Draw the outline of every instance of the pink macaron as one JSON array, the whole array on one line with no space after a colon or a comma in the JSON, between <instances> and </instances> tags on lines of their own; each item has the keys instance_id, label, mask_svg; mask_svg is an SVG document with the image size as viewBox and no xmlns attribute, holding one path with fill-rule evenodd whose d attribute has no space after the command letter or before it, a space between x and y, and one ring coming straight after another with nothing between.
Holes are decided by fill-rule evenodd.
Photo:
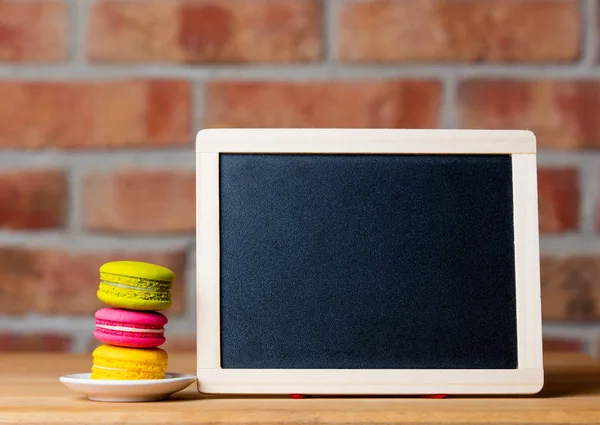
<instances>
[{"instance_id":1,"label":"pink macaron","mask_svg":"<svg viewBox=\"0 0 600 425\"><path fill-rule=\"evenodd\" d=\"M128 347L145 348L161 346L165 342L164 331L164 325L168 323L167 317L160 313L148 311L136 311L118 308L102 308L95 313L96 325L94 332L94 337L98 340L107 344Z\"/></svg>"}]
</instances>

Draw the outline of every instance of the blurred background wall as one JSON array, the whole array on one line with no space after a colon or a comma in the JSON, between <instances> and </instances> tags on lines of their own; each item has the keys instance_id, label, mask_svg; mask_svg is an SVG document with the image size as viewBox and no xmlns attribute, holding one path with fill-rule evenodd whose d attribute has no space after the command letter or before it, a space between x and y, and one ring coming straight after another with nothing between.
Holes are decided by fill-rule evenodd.
<instances>
[{"instance_id":1,"label":"blurred background wall","mask_svg":"<svg viewBox=\"0 0 600 425\"><path fill-rule=\"evenodd\" d=\"M96 299L99 266L106 261L127 258L155 262L172 268L178 277L174 287L174 306L168 310L167 349L195 349L194 257L195 199L193 139L197 129L215 127L525 128L537 132L539 147L539 191L545 348L580 351L596 355L600 352L600 118L600 60L598 45L599 6L595 0L189 0L0 0L0 350L56 350L87 351L93 348L93 312L102 305Z\"/></svg>"}]
</instances>

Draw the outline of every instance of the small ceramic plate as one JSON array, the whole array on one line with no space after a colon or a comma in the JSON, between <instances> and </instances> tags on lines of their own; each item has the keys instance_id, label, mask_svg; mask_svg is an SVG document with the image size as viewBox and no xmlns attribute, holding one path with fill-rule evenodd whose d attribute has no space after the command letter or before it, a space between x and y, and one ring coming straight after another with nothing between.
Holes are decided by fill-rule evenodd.
<instances>
[{"instance_id":1,"label":"small ceramic plate","mask_svg":"<svg viewBox=\"0 0 600 425\"><path fill-rule=\"evenodd\" d=\"M90 373L81 373L62 376L58 379L70 389L84 394L91 400L95 401L114 402L139 402L163 400L167 398L172 394L182 390L198 379L194 375L173 373L166 373L164 379L146 380L102 380L90 379Z\"/></svg>"}]
</instances>

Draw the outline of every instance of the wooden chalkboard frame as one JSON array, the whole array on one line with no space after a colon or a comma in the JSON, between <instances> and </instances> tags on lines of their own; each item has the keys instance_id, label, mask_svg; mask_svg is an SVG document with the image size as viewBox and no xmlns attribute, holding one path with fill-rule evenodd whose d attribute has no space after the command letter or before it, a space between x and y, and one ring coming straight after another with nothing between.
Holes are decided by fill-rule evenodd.
<instances>
[{"instance_id":1,"label":"wooden chalkboard frame","mask_svg":"<svg viewBox=\"0 0 600 425\"><path fill-rule=\"evenodd\" d=\"M374 129L207 129L199 132L196 141L197 240L197 363L198 391L205 393L286 394L296 393L309 394L494 394L536 393L543 387L543 373L537 189L536 140L533 132L522 130L440 130ZM512 158L516 288L518 367L510 370L454 369L353 370L261 369L224 369L220 368L219 245L219 158L220 153L404 154L509 154Z\"/></svg>"}]
</instances>

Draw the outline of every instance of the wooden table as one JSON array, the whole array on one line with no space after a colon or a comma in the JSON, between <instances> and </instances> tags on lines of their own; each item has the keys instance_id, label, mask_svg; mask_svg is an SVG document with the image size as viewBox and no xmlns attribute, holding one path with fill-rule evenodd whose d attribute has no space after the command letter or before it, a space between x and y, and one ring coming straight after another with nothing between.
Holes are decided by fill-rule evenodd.
<instances>
[{"instance_id":1,"label":"wooden table","mask_svg":"<svg viewBox=\"0 0 600 425\"><path fill-rule=\"evenodd\" d=\"M572 354L545 354L546 384L544 390L536 396L508 397L450 397L446 399L398 398L310 398L299 400L282 397L204 397L197 393L195 384L164 402L126 404L93 402L63 386L57 379L62 374L87 372L91 365L91 355L43 354L0 354L0 423L59 424L96 424L107 423L166 424L170 423L253 424L262 425L288 423L293 424L393 424L418 422L433 424L506 424L527 423L544 424L575 423L600 424L600 363L582 355ZM170 354L170 371L176 372L195 373L195 358L190 354Z\"/></svg>"}]
</instances>

